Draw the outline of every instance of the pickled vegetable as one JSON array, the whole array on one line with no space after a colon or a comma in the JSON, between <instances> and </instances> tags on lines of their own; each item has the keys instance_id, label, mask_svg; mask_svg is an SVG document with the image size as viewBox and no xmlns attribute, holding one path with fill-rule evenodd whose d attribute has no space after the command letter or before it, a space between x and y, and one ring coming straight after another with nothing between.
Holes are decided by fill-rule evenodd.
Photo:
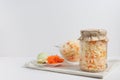
<instances>
[{"instance_id":1,"label":"pickled vegetable","mask_svg":"<svg viewBox=\"0 0 120 80\"><path fill-rule=\"evenodd\" d=\"M87 71L94 71L92 72L97 71L104 71L102 70L106 69L106 65L107 61L106 62L107 52L106 53L107 49L106 46L107 42L105 41L91 41L89 42L82 42L82 46L81 44L82 47L81 52L82 50L82 54L79 55L81 55L80 60L81 69L83 69Z\"/></svg>"},{"instance_id":2,"label":"pickled vegetable","mask_svg":"<svg viewBox=\"0 0 120 80\"><path fill-rule=\"evenodd\" d=\"M64 44L61 48L60 51L61 53L65 59L71 62L78 62L80 58L80 44L78 40L74 41L69 41Z\"/></svg>"}]
</instances>

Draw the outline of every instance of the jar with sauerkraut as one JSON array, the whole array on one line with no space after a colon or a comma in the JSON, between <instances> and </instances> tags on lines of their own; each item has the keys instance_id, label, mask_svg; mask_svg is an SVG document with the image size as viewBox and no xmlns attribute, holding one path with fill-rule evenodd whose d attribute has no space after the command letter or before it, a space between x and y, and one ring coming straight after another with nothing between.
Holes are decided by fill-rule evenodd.
<instances>
[{"instance_id":1,"label":"jar with sauerkraut","mask_svg":"<svg viewBox=\"0 0 120 80\"><path fill-rule=\"evenodd\" d=\"M87 30L81 30L80 45L81 49L80 50L80 69L84 71L93 72L99 72L104 71L107 67L107 44L108 40L106 36L107 33L106 30L100 29L93 29L95 30L91 29L91 30L89 29Z\"/></svg>"},{"instance_id":2,"label":"jar with sauerkraut","mask_svg":"<svg viewBox=\"0 0 120 80\"><path fill-rule=\"evenodd\" d=\"M79 40L71 40L69 41L68 41L65 43L60 47L60 51L65 60L69 63L75 64L79 64L80 54L80 44L79 46L80 42Z\"/></svg>"}]
</instances>

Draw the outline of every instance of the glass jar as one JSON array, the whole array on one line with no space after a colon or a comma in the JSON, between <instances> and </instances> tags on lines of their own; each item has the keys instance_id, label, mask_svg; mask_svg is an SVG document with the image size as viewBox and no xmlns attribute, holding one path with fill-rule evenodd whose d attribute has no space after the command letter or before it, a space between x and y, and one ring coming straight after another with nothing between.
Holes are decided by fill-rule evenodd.
<instances>
[{"instance_id":1,"label":"glass jar","mask_svg":"<svg viewBox=\"0 0 120 80\"><path fill-rule=\"evenodd\" d=\"M71 40L69 41L68 41L61 46L60 48L60 52L61 54L68 63L77 64L79 64L80 54L80 44L79 46L80 42L79 40Z\"/></svg>"},{"instance_id":2,"label":"glass jar","mask_svg":"<svg viewBox=\"0 0 120 80\"><path fill-rule=\"evenodd\" d=\"M87 30L81 30L80 45L81 49L80 50L80 69L84 71L93 72L97 72L104 71L107 67L107 43L108 41L106 36L107 32L105 30L101 29L97 29L93 30L94 29L90 30L89 29Z\"/></svg>"}]
</instances>

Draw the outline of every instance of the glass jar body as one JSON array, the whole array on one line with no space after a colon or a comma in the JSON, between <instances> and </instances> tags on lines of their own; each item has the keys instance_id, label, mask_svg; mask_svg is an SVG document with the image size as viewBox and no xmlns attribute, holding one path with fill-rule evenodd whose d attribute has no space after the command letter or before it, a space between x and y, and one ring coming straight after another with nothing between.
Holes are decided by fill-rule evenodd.
<instances>
[{"instance_id":1,"label":"glass jar body","mask_svg":"<svg viewBox=\"0 0 120 80\"><path fill-rule=\"evenodd\" d=\"M107 67L107 41L105 40L91 41L87 41L81 40L80 43L81 48L80 51L80 56L81 54L80 59L80 69L85 71L92 72L97 72L104 71Z\"/></svg>"}]
</instances>

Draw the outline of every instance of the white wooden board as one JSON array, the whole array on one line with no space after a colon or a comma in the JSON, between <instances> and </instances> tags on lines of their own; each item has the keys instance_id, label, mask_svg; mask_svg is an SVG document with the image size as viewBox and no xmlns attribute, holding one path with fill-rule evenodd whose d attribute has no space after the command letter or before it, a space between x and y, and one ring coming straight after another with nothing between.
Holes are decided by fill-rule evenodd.
<instances>
[{"instance_id":1,"label":"white wooden board","mask_svg":"<svg viewBox=\"0 0 120 80\"><path fill-rule=\"evenodd\" d=\"M110 60L112 61L108 61L108 68L103 72L94 73L82 71L80 70L78 65L72 65L65 63L63 63L63 64L59 66L44 65L40 66L42 65L36 65L35 61L31 61L25 64L24 67L32 69L42 70L47 71L56 72L66 74L76 75L80 76L84 76L98 78L102 78L109 73L113 72L111 71L113 70L119 66L120 66L120 61Z\"/></svg>"}]
</instances>

